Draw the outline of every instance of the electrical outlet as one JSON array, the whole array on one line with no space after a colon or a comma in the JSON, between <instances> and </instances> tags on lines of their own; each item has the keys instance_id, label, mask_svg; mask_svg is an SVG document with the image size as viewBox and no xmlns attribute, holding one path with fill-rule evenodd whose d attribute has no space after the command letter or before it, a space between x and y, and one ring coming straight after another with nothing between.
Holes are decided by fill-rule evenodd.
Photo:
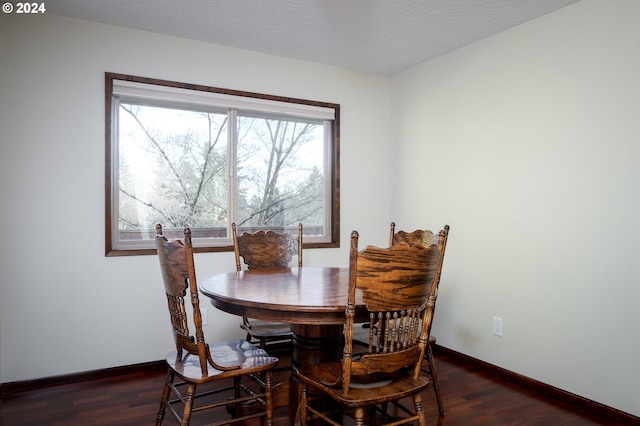
<instances>
[{"instance_id":1,"label":"electrical outlet","mask_svg":"<svg viewBox=\"0 0 640 426\"><path fill-rule=\"evenodd\" d=\"M495 335L501 337L503 336L503 318L493 317L493 335Z\"/></svg>"},{"instance_id":2,"label":"electrical outlet","mask_svg":"<svg viewBox=\"0 0 640 426\"><path fill-rule=\"evenodd\" d=\"M208 323L208 313L207 308L202 308L200 309L201 313L202 325L207 325Z\"/></svg>"}]
</instances>

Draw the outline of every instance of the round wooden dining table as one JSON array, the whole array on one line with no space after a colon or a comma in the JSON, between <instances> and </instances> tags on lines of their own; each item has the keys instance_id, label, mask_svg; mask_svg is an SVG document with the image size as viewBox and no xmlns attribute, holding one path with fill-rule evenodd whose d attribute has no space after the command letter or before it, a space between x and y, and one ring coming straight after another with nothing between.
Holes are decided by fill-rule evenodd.
<instances>
[{"instance_id":1,"label":"round wooden dining table","mask_svg":"<svg viewBox=\"0 0 640 426\"><path fill-rule=\"evenodd\" d=\"M211 299L212 305L225 312L262 320L289 323L294 336L293 342L292 367L294 371L298 366L316 364L339 359L341 355L342 335L345 322L345 313L349 284L349 269L332 267L304 267L261 270L247 270L218 274L204 280L200 285L200 292ZM294 418L298 399L298 386L293 373L287 389L290 418ZM356 293L356 321L364 322L368 320L361 294Z\"/></svg>"}]
</instances>

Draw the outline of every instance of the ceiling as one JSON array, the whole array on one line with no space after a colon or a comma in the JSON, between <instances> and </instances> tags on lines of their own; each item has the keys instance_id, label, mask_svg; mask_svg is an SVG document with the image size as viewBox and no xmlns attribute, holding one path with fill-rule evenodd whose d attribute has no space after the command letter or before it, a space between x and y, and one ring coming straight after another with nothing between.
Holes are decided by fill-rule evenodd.
<instances>
[{"instance_id":1,"label":"ceiling","mask_svg":"<svg viewBox=\"0 0 640 426\"><path fill-rule=\"evenodd\" d=\"M270 54L384 75L389 75L559 9L580 0L135 0L46 0L47 12L67 16Z\"/></svg>"}]
</instances>

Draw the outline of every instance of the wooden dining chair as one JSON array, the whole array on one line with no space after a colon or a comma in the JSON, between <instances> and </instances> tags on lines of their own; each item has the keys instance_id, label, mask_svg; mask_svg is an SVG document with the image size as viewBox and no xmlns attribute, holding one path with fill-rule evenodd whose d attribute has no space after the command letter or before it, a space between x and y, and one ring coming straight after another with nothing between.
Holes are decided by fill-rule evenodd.
<instances>
[{"instance_id":1,"label":"wooden dining chair","mask_svg":"<svg viewBox=\"0 0 640 426\"><path fill-rule=\"evenodd\" d=\"M251 270L282 268L288 267L296 255L297 257L297 266L302 266L303 259L302 252L302 240L303 226L301 222L298 226L298 233L297 238L286 232L281 233L271 230L262 230L252 233L245 232L238 236L236 223L232 223L232 231L234 246L236 270L240 271L244 267ZM279 349L291 350L293 336L289 324L251 319L244 317L240 327L247 332L246 339L271 352L275 352Z\"/></svg>"},{"instance_id":2,"label":"wooden dining chair","mask_svg":"<svg viewBox=\"0 0 640 426\"><path fill-rule=\"evenodd\" d=\"M404 418L394 418L398 413L393 412L392 424L397 425L416 422L421 426L426 425L421 393L429 385L429 379L421 371L433 314L435 295L435 281L439 251L437 246L398 244L388 248L368 247L358 252L358 234L355 230L351 235L348 298L345 311L346 321L344 337L344 348L341 361L337 361L299 367L296 374L303 385L296 424L306 425L309 420L320 419L335 426L342 425L342 415L347 414L354 417L355 424L363 425L367 414L372 415L371 407L381 404L398 404L401 399L409 397L413 400L413 409L408 409ZM371 330L377 330L368 338L368 350L354 357L353 341L356 312L356 297L360 292L366 308ZM338 411L325 411L324 407L332 406L322 399L323 394L338 404ZM358 318L364 314L358 311Z\"/></svg>"},{"instance_id":3,"label":"wooden dining chair","mask_svg":"<svg viewBox=\"0 0 640 426\"><path fill-rule=\"evenodd\" d=\"M416 230L412 232L399 231L395 233L395 222L391 222L390 227L390 232L389 247L399 243L416 244L422 244L428 246L436 244L440 250L436 273L436 292L435 296L437 300L437 293L440 280L445 251L450 228L448 224L436 234L429 230ZM444 405L441 396L433 352L433 347L436 343L436 338L433 334L429 334L427 349L425 356L428 363L423 364L423 372L430 377L438 405L438 410L441 415L445 414Z\"/></svg>"},{"instance_id":4,"label":"wooden dining chair","mask_svg":"<svg viewBox=\"0 0 640 426\"><path fill-rule=\"evenodd\" d=\"M207 344L203 333L190 230L184 229L184 244L181 240L168 241L162 234L162 225L156 225L156 245L166 294L176 350L166 354L168 372L155 425L161 425L167 409L181 425L188 425L193 412L214 408L234 414L232 418L215 424L229 424L252 418L264 418L265 425L273 425L272 372L279 360L243 339ZM185 298L190 300L195 337L189 329L189 315ZM197 386L217 382L221 384L217 387L207 386L207 392L196 393ZM251 402L260 409L251 412L241 409ZM198 404L203 396L219 395L220 399L207 398L206 403ZM177 409L182 405L182 415ZM179 383L173 382L177 375ZM172 392L176 398L170 399Z\"/></svg>"}]
</instances>

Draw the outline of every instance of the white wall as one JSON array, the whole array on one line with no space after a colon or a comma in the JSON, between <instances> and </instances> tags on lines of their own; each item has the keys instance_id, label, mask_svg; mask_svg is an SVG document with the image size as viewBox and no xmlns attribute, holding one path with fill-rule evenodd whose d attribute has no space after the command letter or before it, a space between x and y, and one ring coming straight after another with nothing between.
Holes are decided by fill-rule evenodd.
<instances>
[{"instance_id":1,"label":"white wall","mask_svg":"<svg viewBox=\"0 0 640 426\"><path fill-rule=\"evenodd\" d=\"M401 229L452 225L433 331L441 345L632 414L640 415L638 384L640 380L640 343L638 325L640 318L640 221L640 25L640 2L633 0L586 0L393 76L392 96L394 155L392 214ZM504 319L504 337L492 336L492 316Z\"/></svg>"},{"instance_id":2,"label":"white wall","mask_svg":"<svg viewBox=\"0 0 640 426\"><path fill-rule=\"evenodd\" d=\"M156 257L104 258L104 71L108 71L340 103L342 107L341 159L342 249L308 251L304 263L346 265L348 234L358 228L366 243L385 244L390 218L402 229L452 225L434 329L440 344L629 413L640 415L637 402L640 288L637 284L640 231L640 167L640 96L639 4L636 0L584 1L411 69L388 78L49 15L35 16L0 15L0 211L4 236L0 251L0 374L2 383L161 359L171 344ZM210 308L207 338L216 339L239 335L238 319ZM230 269L232 253L195 255L200 276ZM491 336L492 316L504 318L504 338ZM390 139L389 111L395 114Z\"/></svg>"},{"instance_id":3,"label":"white wall","mask_svg":"<svg viewBox=\"0 0 640 426\"><path fill-rule=\"evenodd\" d=\"M346 266L350 230L359 229L365 242L381 243L387 239L389 179L388 148L389 78L227 48L213 45L50 15L1 15L0 20L0 170L2 242L0 249L0 382L5 383L162 359L173 344L156 256L104 258L104 75L107 71L322 101L341 103L341 249L309 250L304 263ZM209 307L207 338L214 340L240 335L239 319ZM196 263L200 277L234 269L232 253L196 254Z\"/></svg>"}]
</instances>

